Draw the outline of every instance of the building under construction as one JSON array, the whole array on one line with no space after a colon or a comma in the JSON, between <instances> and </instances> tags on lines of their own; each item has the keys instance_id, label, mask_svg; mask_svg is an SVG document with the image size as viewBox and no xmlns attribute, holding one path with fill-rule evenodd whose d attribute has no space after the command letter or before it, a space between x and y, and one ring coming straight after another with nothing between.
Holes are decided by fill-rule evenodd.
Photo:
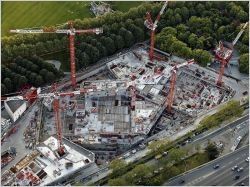
<instances>
[{"instance_id":1,"label":"building under construction","mask_svg":"<svg viewBox=\"0 0 250 187\"><path fill-rule=\"evenodd\" d=\"M8 170L3 173L1 177L1 184L4 186L38 186L53 185L57 185L63 182L68 179L74 174L90 166L95 160L95 154L71 142L66 139L63 139L63 144L66 151L64 155L60 157L57 152L58 145L58 141L56 137L52 136L37 146L35 151L27 155L23 158L15 165Z\"/></svg>"},{"instance_id":2,"label":"building under construction","mask_svg":"<svg viewBox=\"0 0 250 187\"><path fill-rule=\"evenodd\" d=\"M108 75L106 80L96 80L84 81L80 86L80 90L87 90L85 94L73 97L67 96L61 98L62 116L63 136L95 152L98 157L110 159L118 153L144 140L161 116L167 105L167 98L170 86L169 84L171 75L173 68L176 64L182 64L183 60L171 58L167 57L151 61L145 48L141 47L120 56L106 64L107 70L104 74L109 74L117 80L110 80ZM206 111L219 104L226 101L230 98L231 91L225 88L219 88L215 83L215 78L204 72L198 66L191 65L180 68L178 72L174 98L172 108L178 116L178 111L191 117L195 117L200 113ZM54 119L53 114L47 111L44 123L50 134L55 134ZM51 102L48 98L45 102L45 106L51 110ZM130 92L133 87L135 92ZM165 56L159 53L158 55Z\"/></svg>"}]
</instances>

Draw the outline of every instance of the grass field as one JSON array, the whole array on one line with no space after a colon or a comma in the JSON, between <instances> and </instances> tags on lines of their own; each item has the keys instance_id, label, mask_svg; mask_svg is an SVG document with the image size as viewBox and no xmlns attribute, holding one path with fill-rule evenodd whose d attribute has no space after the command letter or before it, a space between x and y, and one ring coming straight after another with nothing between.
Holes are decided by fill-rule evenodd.
<instances>
[{"instance_id":1,"label":"grass field","mask_svg":"<svg viewBox=\"0 0 250 187\"><path fill-rule=\"evenodd\" d=\"M140 1L129 1L131 2L123 1L113 1L112 3L111 1L112 7L114 10L118 10L124 12L128 11L129 9L134 7L138 6L144 2Z\"/></svg>"},{"instance_id":2,"label":"grass field","mask_svg":"<svg viewBox=\"0 0 250 187\"><path fill-rule=\"evenodd\" d=\"M8 35L8 30L16 28L30 28L43 26L47 26L64 23L69 20L76 19L82 19L87 17L91 17L95 16L89 11L89 5L90 1L80 2L72 1L58 2L54 1L48 2L18 2L4 1L1 3L2 9L1 15L2 19L1 28L1 32L2 36ZM122 1L124 2L112 2L112 6L115 10L126 11L133 7L137 6L143 2L128 2Z\"/></svg>"}]
</instances>

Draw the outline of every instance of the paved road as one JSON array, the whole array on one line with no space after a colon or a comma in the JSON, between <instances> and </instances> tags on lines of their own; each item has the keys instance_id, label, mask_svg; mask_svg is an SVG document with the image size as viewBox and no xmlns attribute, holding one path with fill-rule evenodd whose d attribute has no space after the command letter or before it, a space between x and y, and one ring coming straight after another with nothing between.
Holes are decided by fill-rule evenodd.
<instances>
[{"instance_id":1,"label":"paved road","mask_svg":"<svg viewBox=\"0 0 250 187\"><path fill-rule=\"evenodd\" d=\"M1 146L1 152L5 151L6 150L11 146L16 148L17 153L15 159L8 164L7 166L2 169L2 173L3 172L6 170L7 170L15 164L20 161L21 157L22 158L31 152L33 150L25 148L25 144L23 140L23 134L27 125L28 125L33 115L34 118L34 113L38 108L37 104L35 103L33 107L28 108L24 115L21 118L17 123L19 124L19 128L17 132L13 134L12 134L7 138L4 141Z\"/></svg>"},{"instance_id":2,"label":"paved road","mask_svg":"<svg viewBox=\"0 0 250 187\"><path fill-rule=\"evenodd\" d=\"M210 185L226 186L235 185L240 182L240 180L246 178L244 177L248 177L249 169L249 163L244 160L249 156L249 145L247 145L231 153L210 162L202 166L187 172L171 179L166 183L163 185L172 186L212 186ZM243 171L239 173L236 171L231 171L231 168L236 165L240 167L244 167ZM236 180L234 180L234 176L238 175L236 174L240 175L240 179ZM221 166L217 169L213 169L213 166L217 164ZM185 183L181 184L180 185L180 180L184 179Z\"/></svg>"},{"instance_id":3,"label":"paved road","mask_svg":"<svg viewBox=\"0 0 250 187\"><path fill-rule=\"evenodd\" d=\"M194 137L192 142L190 143L193 144L198 144L211 138L219 135L225 131L231 128L234 128L239 125L248 121L249 117L249 115L246 115L239 119L238 119L231 123L223 127L212 132L208 134L204 133ZM125 159L124 159L127 163L136 161L145 156L150 150L146 147L145 149L138 151L135 154L131 154L131 156ZM100 180L100 179L105 177L112 171L110 170L103 170L97 175L92 175L91 179L91 183L89 180L85 180L84 183L86 185L93 183ZM181 136L178 136L177 135L172 138L175 139L176 139ZM186 145L191 145L189 144L188 144ZM155 161L154 158L153 161ZM150 160L149 162L151 162Z\"/></svg>"},{"instance_id":4,"label":"paved road","mask_svg":"<svg viewBox=\"0 0 250 187\"><path fill-rule=\"evenodd\" d=\"M222 134L221 133L230 129L232 129L238 126L238 125L241 126L239 125L249 124L249 115L246 115L242 117L243 118L238 119L235 121L223 127L216 130L209 134L204 133L196 136L194 137L193 141L201 141L205 140L210 139L213 137L217 136L218 134Z\"/></svg>"},{"instance_id":5,"label":"paved road","mask_svg":"<svg viewBox=\"0 0 250 187\"><path fill-rule=\"evenodd\" d=\"M249 186L249 176L246 177L241 179L239 179L239 181L235 184L233 185L235 186L241 186L239 185Z\"/></svg>"}]
</instances>

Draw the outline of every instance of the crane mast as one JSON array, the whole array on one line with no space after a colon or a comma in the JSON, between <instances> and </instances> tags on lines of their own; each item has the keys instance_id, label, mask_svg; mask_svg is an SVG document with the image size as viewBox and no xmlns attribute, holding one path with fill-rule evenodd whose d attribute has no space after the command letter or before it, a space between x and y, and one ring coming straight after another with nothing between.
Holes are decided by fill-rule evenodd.
<instances>
[{"instance_id":1,"label":"crane mast","mask_svg":"<svg viewBox=\"0 0 250 187\"><path fill-rule=\"evenodd\" d=\"M135 105L136 95L135 90L136 92L135 88L134 81L132 81L132 84L130 88L131 102L131 110L135 110Z\"/></svg>"},{"instance_id":2,"label":"crane mast","mask_svg":"<svg viewBox=\"0 0 250 187\"><path fill-rule=\"evenodd\" d=\"M222 78L224 74L224 70L226 65L227 65L229 61L232 56L233 51L233 47L234 47L241 36L246 28L247 28L248 22L246 22L243 27L242 27L240 31L235 38L232 43L232 47L230 48L225 47L221 41L219 41L219 45L218 46L215 50L215 57L220 63L220 68L219 75L217 81L217 85L220 86L222 85Z\"/></svg>"},{"instance_id":3,"label":"crane mast","mask_svg":"<svg viewBox=\"0 0 250 187\"><path fill-rule=\"evenodd\" d=\"M60 93L55 91L55 89L54 88L54 92L42 94L41 95L40 90L42 89L38 88L36 90L36 95L34 96L15 96L5 97L1 97L1 100L5 101L16 100L27 100L34 99L49 98L53 98L53 106L55 118L55 124L57 132L58 148L58 153L61 157L65 152L65 150L63 146L62 139L62 137L63 139L62 130L61 111L59 110L61 109L60 104L60 100L59 100L61 96L74 96L86 93L89 90L87 89L83 89L74 91L66 92L62 92Z\"/></svg>"},{"instance_id":4,"label":"crane mast","mask_svg":"<svg viewBox=\"0 0 250 187\"><path fill-rule=\"evenodd\" d=\"M54 99L53 103L53 107L55 115L55 121L57 132L58 147L58 151L59 155L63 155L65 152L62 141L62 127L61 120L60 109L59 98L57 95Z\"/></svg>"},{"instance_id":5,"label":"crane mast","mask_svg":"<svg viewBox=\"0 0 250 187\"><path fill-rule=\"evenodd\" d=\"M158 25L158 23L160 19L160 18L167 6L168 2L169 1L165 1L165 2L158 15L154 23L153 22L151 16L151 15L148 11L146 14L146 19L144 23L145 26L150 30L151 30L150 42L150 46L149 57L150 61L153 61L154 55L154 51L155 35L155 31Z\"/></svg>"},{"instance_id":6,"label":"crane mast","mask_svg":"<svg viewBox=\"0 0 250 187\"><path fill-rule=\"evenodd\" d=\"M167 112L170 113L171 113L172 106L174 98L174 94L176 81L177 77L177 72L179 68L192 64L195 64L194 59L192 59L190 60L185 62L181 64L177 65L174 66L171 71L172 71L171 77L170 80L170 87L169 92L167 98Z\"/></svg>"},{"instance_id":7,"label":"crane mast","mask_svg":"<svg viewBox=\"0 0 250 187\"><path fill-rule=\"evenodd\" d=\"M73 23L70 21L68 24L70 28L68 29L53 29L55 28L49 29L16 29L10 30L11 33L24 34L41 34L50 33L65 34L69 35L69 41L70 55L70 59L71 77L71 84L74 89L76 86L76 78L75 59L75 48L74 44L75 40L75 34L88 33L93 33L98 34L103 33L103 29L102 28L98 28L82 30L77 30L74 28L73 27Z\"/></svg>"}]
</instances>

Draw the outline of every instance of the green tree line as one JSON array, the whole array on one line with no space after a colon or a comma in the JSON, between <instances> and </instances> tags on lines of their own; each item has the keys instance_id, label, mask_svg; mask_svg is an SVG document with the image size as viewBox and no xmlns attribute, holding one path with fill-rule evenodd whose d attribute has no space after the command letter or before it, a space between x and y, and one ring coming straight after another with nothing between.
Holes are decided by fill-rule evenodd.
<instances>
[{"instance_id":1,"label":"green tree line","mask_svg":"<svg viewBox=\"0 0 250 187\"><path fill-rule=\"evenodd\" d=\"M53 65L46 62L42 59L40 57L34 56L28 59L19 56L13 60L13 62L6 65L3 64L1 70L2 74L1 91L2 94L5 94L16 91L23 86L27 84L32 85L37 87L42 85L45 83L50 83L54 81L56 79L62 76L63 74L62 72L57 70Z\"/></svg>"},{"instance_id":2,"label":"green tree line","mask_svg":"<svg viewBox=\"0 0 250 187\"><path fill-rule=\"evenodd\" d=\"M156 46L162 50L178 55L185 58L194 58L199 63L204 66L211 61L212 57L207 51L213 49L219 40L232 41L239 30L239 25L248 20L248 15L247 2L169 2L167 10L162 16L156 31L159 33L156 38ZM103 27L104 33L99 35L92 34L76 36L76 65L77 69L89 66L104 57L111 55L124 48L130 47L137 42L141 42L149 38L150 31L144 27L144 18L147 11L151 11L153 20L155 19L162 5L162 2L145 2L139 6L131 9L127 12L123 13L118 11L113 13L109 13L96 18L87 18L82 20L78 19L73 22L76 29L86 29L98 27ZM19 34L2 38L2 63L7 66L15 60L19 56L26 58L35 55L39 56L44 54L66 49L68 50L68 36L57 34L25 34L27 35ZM244 53L248 47L248 33L245 32L238 45Z\"/></svg>"}]
</instances>

